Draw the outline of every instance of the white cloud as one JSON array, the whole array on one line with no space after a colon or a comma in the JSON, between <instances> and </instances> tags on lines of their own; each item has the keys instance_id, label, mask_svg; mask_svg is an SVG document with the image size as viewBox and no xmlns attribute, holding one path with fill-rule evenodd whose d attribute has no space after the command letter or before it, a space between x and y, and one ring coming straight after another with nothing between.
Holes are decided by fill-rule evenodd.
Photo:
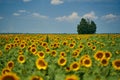
<instances>
[{"instance_id":1,"label":"white cloud","mask_svg":"<svg viewBox=\"0 0 120 80\"><path fill-rule=\"evenodd\" d=\"M115 20L119 18L119 16L111 14L106 14L108 15L102 16L102 19L107 21L108 22L114 21Z\"/></svg>"},{"instance_id":2,"label":"white cloud","mask_svg":"<svg viewBox=\"0 0 120 80\"><path fill-rule=\"evenodd\" d=\"M98 18L92 10L91 12L84 15L83 14L83 18L93 19L97 19Z\"/></svg>"},{"instance_id":3,"label":"white cloud","mask_svg":"<svg viewBox=\"0 0 120 80\"><path fill-rule=\"evenodd\" d=\"M49 17L47 16L45 16L35 12L35 13L32 14L33 17L41 18L46 19Z\"/></svg>"},{"instance_id":4,"label":"white cloud","mask_svg":"<svg viewBox=\"0 0 120 80\"><path fill-rule=\"evenodd\" d=\"M21 13L28 12L26 10L19 10L17 11Z\"/></svg>"},{"instance_id":5,"label":"white cloud","mask_svg":"<svg viewBox=\"0 0 120 80\"><path fill-rule=\"evenodd\" d=\"M0 16L0 20L4 19L4 18Z\"/></svg>"},{"instance_id":6,"label":"white cloud","mask_svg":"<svg viewBox=\"0 0 120 80\"><path fill-rule=\"evenodd\" d=\"M13 13L14 16L20 16L20 14L18 13Z\"/></svg>"},{"instance_id":7,"label":"white cloud","mask_svg":"<svg viewBox=\"0 0 120 80\"><path fill-rule=\"evenodd\" d=\"M72 14L67 16L57 17L56 20L61 21L69 21L70 22L80 19L80 15L79 17L77 12L73 12Z\"/></svg>"},{"instance_id":8,"label":"white cloud","mask_svg":"<svg viewBox=\"0 0 120 80\"><path fill-rule=\"evenodd\" d=\"M51 4L56 5L58 5L64 3L62 0L51 0Z\"/></svg>"},{"instance_id":9,"label":"white cloud","mask_svg":"<svg viewBox=\"0 0 120 80\"><path fill-rule=\"evenodd\" d=\"M32 0L23 0L23 2L30 2Z\"/></svg>"}]
</instances>

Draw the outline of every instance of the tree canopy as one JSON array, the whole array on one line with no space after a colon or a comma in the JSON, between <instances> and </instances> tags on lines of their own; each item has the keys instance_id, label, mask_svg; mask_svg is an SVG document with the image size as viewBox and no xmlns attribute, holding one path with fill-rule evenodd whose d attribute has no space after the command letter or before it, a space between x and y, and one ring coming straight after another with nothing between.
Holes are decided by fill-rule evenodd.
<instances>
[{"instance_id":1,"label":"tree canopy","mask_svg":"<svg viewBox=\"0 0 120 80\"><path fill-rule=\"evenodd\" d=\"M77 30L78 34L94 34L96 31L96 23L95 25L94 21L87 19L82 18L80 22L81 23L77 25Z\"/></svg>"}]
</instances>

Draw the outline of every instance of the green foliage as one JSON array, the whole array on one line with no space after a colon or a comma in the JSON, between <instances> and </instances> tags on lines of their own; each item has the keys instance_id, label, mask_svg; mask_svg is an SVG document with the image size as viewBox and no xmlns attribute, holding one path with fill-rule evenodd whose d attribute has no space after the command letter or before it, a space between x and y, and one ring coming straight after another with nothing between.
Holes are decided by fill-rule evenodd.
<instances>
[{"instance_id":1,"label":"green foliage","mask_svg":"<svg viewBox=\"0 0 120 80\"><path fill-rule=\"evenodd\" d=\"M47 34L46 38L46 42L49 43L49 36Z\"/></svg>"},{"instance_id":2,"label":"green foliage","mask_svg":"<svg viewBox=\"0 0 120 80\"><path fill-rule=\"evenodd\" d=\"M94 21L90 21L89 19L87 20L83 18L82 17L80 24L77 25L77 30L78 34L92 34L96 32L96 23L95 25Z\"/></svg>"}]
</instances>

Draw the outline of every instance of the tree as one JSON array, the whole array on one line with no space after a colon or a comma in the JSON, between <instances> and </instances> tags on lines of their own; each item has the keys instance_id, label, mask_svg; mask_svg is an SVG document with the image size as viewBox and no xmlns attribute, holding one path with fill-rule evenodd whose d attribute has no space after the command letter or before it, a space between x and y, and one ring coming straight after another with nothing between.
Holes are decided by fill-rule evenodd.
<instances>
[{"instance_id":1,"label":"tree","mask_svg":"<svg viewBox=\"0 0 120 80\"><path fill-rule=\"evenodd\" d=\"M92 34L96 32L96 23L95 25L94 21L90 21L89 19L85 20L87 19L82 18L80 24L77 25L77 30L78 34Z\"/></svg>"}]
</instances>

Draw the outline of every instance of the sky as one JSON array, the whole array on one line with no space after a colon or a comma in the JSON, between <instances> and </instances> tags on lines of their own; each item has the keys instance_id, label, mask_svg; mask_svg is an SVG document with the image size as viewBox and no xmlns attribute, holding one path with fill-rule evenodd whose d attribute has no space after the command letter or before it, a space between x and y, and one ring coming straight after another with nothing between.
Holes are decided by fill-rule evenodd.
<instances>
[{"instance_id":1,"label":"sky","mask_svg":"<svg viewBox=\"0 0 120 80\"><path fill-rule=\"evenodd\" d=\"M0 33L77 33L77 26L80 22L81 18L84 18L92 20L96 23L97 29L96 28L96 33L120 33L120 0L0 0Z\"/></svg>"}]
</instances>

